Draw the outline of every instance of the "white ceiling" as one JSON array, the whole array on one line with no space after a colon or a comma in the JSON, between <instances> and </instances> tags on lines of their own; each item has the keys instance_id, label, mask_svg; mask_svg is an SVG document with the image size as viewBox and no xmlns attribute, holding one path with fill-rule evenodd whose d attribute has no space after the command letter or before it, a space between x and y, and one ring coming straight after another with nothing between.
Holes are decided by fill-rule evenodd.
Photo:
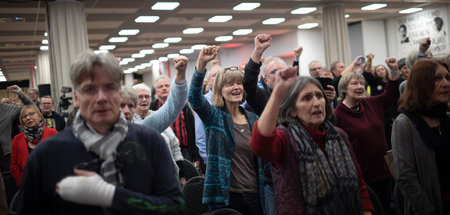
<instances>
[{"instance_id":1,"label":"white ceiling","mask_svg":"<svg viewBox=\"0 0 450 215\"><path fill-rule=\"evenodd\" d=\"M387 7L373 11L361 11L361 7L372 3L372 0L342 0L338 1L326 0L315 1L307 0L262 0L258 1L230 0L179 0L180 4L174 11L152 11L151 6L157 1L143 0L85 0L85 7L90 48L97 49L101 45L109 45L108 39L117 35L120 29L140 29L139 35L129 36L128 42L114 44L118 47L111 51L115 56L126 58L142 49L150 48L155 43L161 42L168 37L183 37L182 41L163 49L155 49L155 53L124 66L124 69L172 53L178 53L180 49L188 48L196 44L217 44L214 39L218 36L227 35L240 28L253 28L253 33L243 36L234 36L233 40L226 43L240 43L251 42L256 34L264 32L274 35L282 34L297 30L297 25L309 22L316 22L321 23L321 8L326 5L340 3L344 5L346 14L350 14L349 23L365 20L383 19L399 15L397 11L413 7L431 8L450 4L450 0L380 0L376 3L388 3ZM35 56L40 51L41 41L45 39L44 34L46 30L46 1L14 0L0 0L0 66L8 81L29 79L30 69L35 62ZM251 11L233 11L232 8L242 2L261 2L261 7ZM161 17L156 23L135 23L133 19L142 15L156 15ZM317 11L304 15L293 15L289 11L306 6L318 7ZM225 23L209 23L208 19L215 15L232 15L233 19ZM284 17L286 21L278 25L262 25L261 21L272 17ZM203 27L206 31L195 35L185 35L181 32L188 27ZM20 17L22 21L15 21L16 17Z\"/></svg>"}]
</instances>

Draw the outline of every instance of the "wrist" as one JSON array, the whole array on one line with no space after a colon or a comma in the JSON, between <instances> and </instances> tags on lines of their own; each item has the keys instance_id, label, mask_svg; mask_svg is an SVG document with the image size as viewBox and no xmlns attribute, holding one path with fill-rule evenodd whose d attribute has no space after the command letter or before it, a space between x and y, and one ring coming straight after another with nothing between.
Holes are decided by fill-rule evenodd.
<instances>
[{"instance_id":1,"label":"wrist","mask_svg":"<svg viewBox=\"0 0 450 215\"><path fill-rule=\"evenodd\" d=\"M23 90L19 87L15 93L18 94Z\"/></svg>"}]
</instances>

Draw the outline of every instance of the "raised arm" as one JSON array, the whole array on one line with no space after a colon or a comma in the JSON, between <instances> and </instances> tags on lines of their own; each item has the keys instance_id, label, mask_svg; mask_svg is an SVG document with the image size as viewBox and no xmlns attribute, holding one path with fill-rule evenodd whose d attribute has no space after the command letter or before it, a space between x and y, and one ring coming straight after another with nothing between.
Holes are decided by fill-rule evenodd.
<instances>
[{"instance_id":1,"label":"raised arm","mask_svg":"<svg viewBox=\"0 0 450 215\"><path fill-rule=\"evenodd\" d=\"M299 59L303 51L303 46L300 46L294 49L294 54L295 56L294 55L293 67L298 67L299 69ZM300 72L298 68L297 73L298 77L299 76L299 72Z\"/></svg>"},{"instance_id":2,"label":"raised arm","mask_svg":"<svg viewBox=\"0 0 450 215\"><path fill-rule=\"evenodd\" d=\"M21 100L24 105L30 105L34 104L32 100L27 96L26 95L21 89L18 85L14 85L7 87L7 90L12 93L16 93Z\"/></svg>"},{"instance_id":3,"label":"raised arm","mask_svg":"<svg viewBox=\"0 0 450 215\"><path fill-rule=\"evenodd\" d=\"M206 66L207 63L216 57L220 48L219 46L205 46L200 52L197 61L196 67L191 81L191 85L189 91L189 102L194 110L202 120L204 123L207 119L211 112L211 106L202 93L203 80L205 76Z\"/></svg>"},{"instance_id":4,"label":"raised arm","mask_svg":"<svg viewBox=\"0 0 450 215\"><path fill-rule=\"evenodd\" d=\"M152 128L156 130L161 133L171 125L176 119L186 103L187 97L187 84L185 79L185 75L188 59L187 57L183 56L176 56L174 60L176 71L176 78L174 82L171 86L171 90L167 100L165 104L160 108L152 114L147 117L142 121L138 123Z\"/></svg>"},{"instance_id":5,"label":"raised arm","mask_svg":"<svg viewBox=\"0 0 450 215\"><path fill-rule=\"evenodd\" d=\"M373 72L372 69L372 63L374 56L374 54L370 53L366 55L367 61L364 71L371 73Z\"/></svg>"}]
</instances>

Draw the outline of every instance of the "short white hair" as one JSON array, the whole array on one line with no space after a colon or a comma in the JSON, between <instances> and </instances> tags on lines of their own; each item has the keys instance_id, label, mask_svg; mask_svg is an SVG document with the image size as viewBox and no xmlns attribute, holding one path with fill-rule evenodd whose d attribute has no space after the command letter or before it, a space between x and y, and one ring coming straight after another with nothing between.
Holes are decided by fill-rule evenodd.
<instances>
[{"instance_id":1,"label":"short white hair","mask_svg":"<svg viewBox=\"0 0 450 215\"><path fill-rule=\"evenodd\" d=\"M144 90L148 91L151 96L151 91L150 87L149 87L145 84L137 84L131 87L136 90Z\"/></svg>"}]
</instances>

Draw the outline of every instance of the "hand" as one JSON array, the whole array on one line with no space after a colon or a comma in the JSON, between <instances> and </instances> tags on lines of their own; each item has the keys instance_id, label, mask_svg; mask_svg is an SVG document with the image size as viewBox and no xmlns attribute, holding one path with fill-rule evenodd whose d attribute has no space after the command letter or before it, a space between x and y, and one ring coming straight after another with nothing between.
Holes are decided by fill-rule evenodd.
<instances>
[{"instance_id":1,"label":"hand","mask_svg":"<svg viewBox=\"0 0 450 215\"><path fill-rule=\"evenodd\" d=\"M358 59L365 56L361 55L359 56L358 56L355 58L351 64L354 66L359 66L360 64L359 62L358 64Z\"/></svg>"},{"instance_id":2,"label":"hand","mask_svg":"<svg viewBox=\"0 0 450 215\"><path fill-rule=\"evenodd\" d=\"M296 81L297 75L297 70L298 70L297 66L295 67L287 67L281 70L279 70L276 74L275 87L273 88L276 88L279 95L283 95L285 96L292 86Z\"/></svg>"},{"instance_id":3,"label":"hand","mask_svg":"<svg viewBox=\"0 0 450 215\"><path fill-rule=\"evenodd\" d=\"M369 60L367 61L372 60L374 59L374 54L370 53L366 55L366 58Z\"/></svg>"},{"instance_id":4,"label":"hand","mask_svg":"<svg viewBox=\"0 0 450 215\"><path fill-rule=\"evenodd\" d=\"M386 65L388 66L392 73L393 72L398 72L399 68L398 67L398 63L396 58L394 58L390 57L392 58L387 58L385 61Z\"/></svg>"},{"instance_id":5,"label":"hand","mask_svg":"<svg viewBox=\"0 0 450 215\"><path fill-rule=\"evenodd\" d=\"M220 46L216 46L215 45L211 46L205 46L200 52L197 60L197 64L196 67L198 72L204 72L205 68L207 63L216 57L220 48Z\"/></svg>"},{"instance_id":6,"label":"hand","mask_svg":"<svg viewBox=\"0 0 450 215\"><path fill-rule=\"evenodd\" d=\"M255 44L255 49L258 49L261 53L265 51L271 44L271 35L267 34L258 34L255 38L254 40Z\"/></svg>"},{"instance_id":7,"label":"hand","mask_svg":"<svg viewBox=\"0 0 450 215\"><path fill-rule=\"evenodd\" d=\"M426 37L419 40L420 43L419 50L420 53L426 53L426 52L429 48L431 44L431 42L430 37Z\"/></svg>"},{"instance_id":8,"label":"hand","mask_svg":"<svg viewBox=\"0 0 450 215\"><path fill-rule=\"evenodd\" d=\"M333 102L336 96L336 93L334 87L331 85L327 85L327 89L324 89L325 96L327 97L328 102L331 102L329 103Z\"/></svg>"},{"instance_id":9,"label":"hand","mask_svg":"<svg viewBox=\"0 0 450 215\"><path fill-rule=\"evenodd\" d=\"M295 55L295 59L299 59L303 51L303 47L301 46L300 46L295 49L294 50Z\"/></svg>"},{"instance_id":10,"label":"hand","mask_svg":"<svg viewBox=\"0 0 450 215\"><path fill-rule=\"evenodd\" d=\"M173 61L174 61L176 71L177 71L176 75L176 79L175 82L180 84L184 82L186 74L186 70L188 61L188 58L185 56L182 55L175 57Z\"/></svg>"},{"instance_id":11,"label":"hand","mask_svg":"<svg viewBox=\"0 0 450 215\"><path fill-rule=\"evenodd\" d=\"M83 170L79 170L75 169L74 172L77 176L70 176L65 178L56 184L56 191L64 200L77 203L98 206L107 207L111 206L113 199L115 191L115 186L104 181L97 173L89 171Z\"/></svg>"},{"instance_id":12,"label":"hand","mask_svg":"<svg viewBox=\"0 0 450 215\"><path fill-rule=\"evenodd\" d=\"M183 188L186 183L187 182L185 177L181 177L179 180L181 186L182 186Z\"/></svg>"},{"instance_id":13,"label":"hand","mask_svg":"<svg viewBox=\"0 0 450 215\"><path fill-rule=\"evenodd\" d=\"M8 85L7 90L12 93L17 93L17 91L21 88L17 85L11 85L13 86L9 86Z\"/></svg>"}]
</instances>

